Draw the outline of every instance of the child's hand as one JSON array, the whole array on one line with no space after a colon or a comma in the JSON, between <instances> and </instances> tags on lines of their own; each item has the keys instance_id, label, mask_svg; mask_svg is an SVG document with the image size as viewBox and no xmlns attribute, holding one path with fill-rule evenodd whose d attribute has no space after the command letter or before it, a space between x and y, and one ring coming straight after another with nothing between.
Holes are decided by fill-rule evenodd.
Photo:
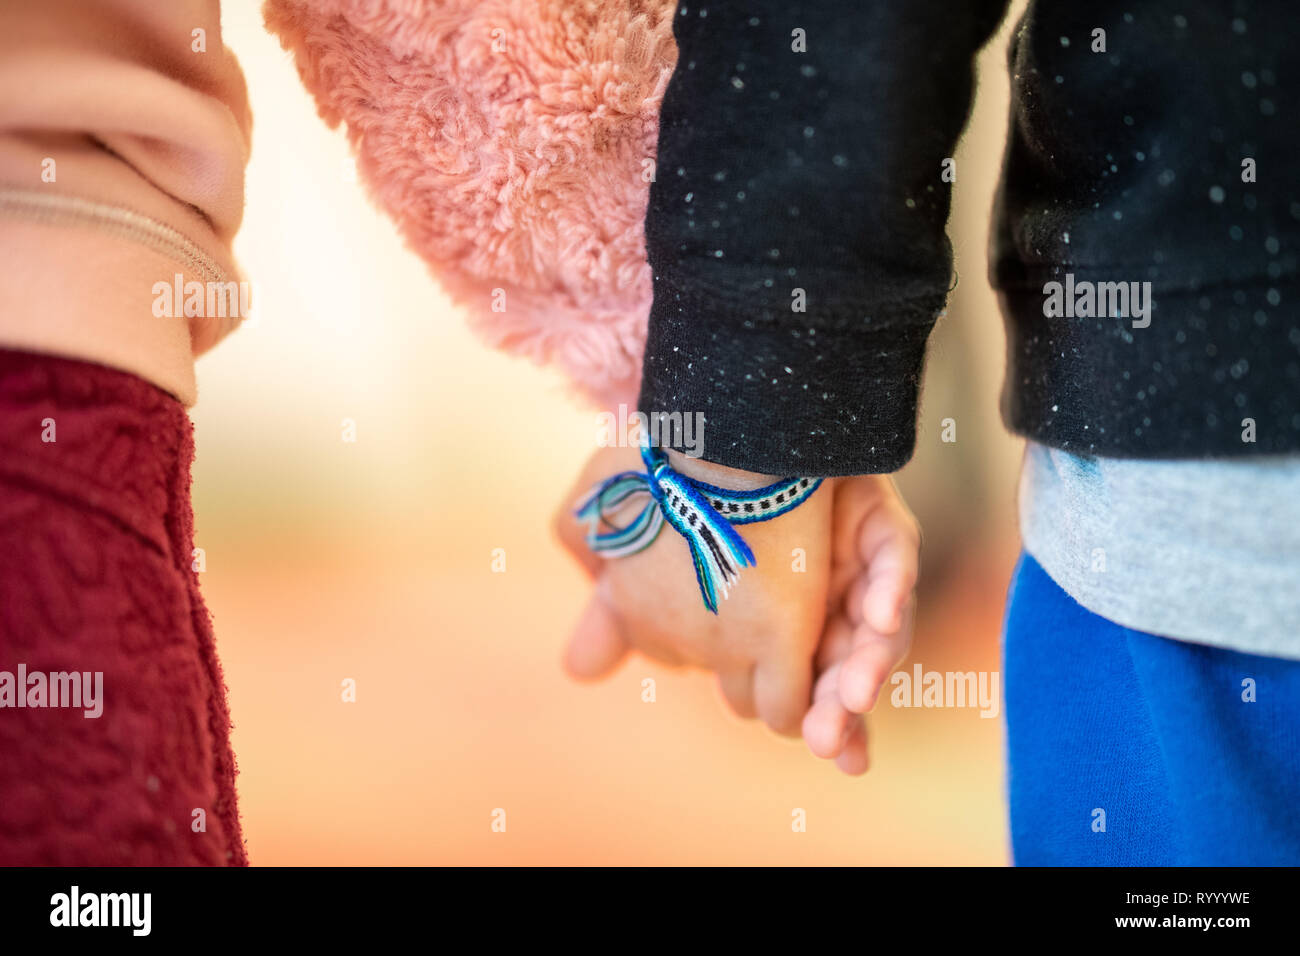
<instances>
[{"instance_id":1,"label":"child's hand","mask_svg":"<svg viewBox=\"0 0 1300 956\"><path fill-rule=\"evenodd\" d=\"M633 648L666 663L696 666L716 672L723 695L740 716L759 717L777 733L797 736L811 702L814 656L823 634L831 580L832 512L837 480L828 480L801 505L771 521L736 526L756 556L757 566L742 569L729 599L720 600L717 616L703 605L687 542L666 523L653 544L635 555L608 560L591 553L586 543L586 527L573 516L577 503L599 481L619 471L643 469L637 448L610 448L594 454L555 518L559 538L596 579L595 593L574 634L566 654L566 668L576 677L590 679L605 675ZM728 489L757 489L783 477L753 475L673 454L670 462L679 472Z\"/></svg>"},{"instance_id":2,"label":"child's hand","mask_svg":"<svg viewBox=\"0 0 1300 956\"><path fill-rule=\"evenodd\" d=\"M557 515L556 526L560 539L596 580L596 593L576 629L566 655L566 668L576 677L590 679L606 675L631 648L670 664L697 666L717 672L721 691L737 715L760 718L780 734L802 733L814 755L832 759L847 773L860 774L868 768L864 713L871 708L883 683L910 647L912 598L918 567L919 533L916 522L886 475L828 479L805 503L774 520L738 527L758 559L756 567L743 569L730 599L721 602L716 617L703 607L686 542L667 525L650 548L627 558L606 560L592 553L586 545L586 528L572 515L578 501L600 480L618 471L640 469L639 453L634 449L608 449L594 455ZM687 475L728 488L758 488L775 480L673 455L673 466Z\"/></svg>"},{"instance_id":3,"label":"child's hand","mask_svg":"<svg viewBox=\"0 0 1300 956\"><path fill-rule=\"evenodd\" d=\"M861 775L868 767L866 728L862 714L872 709L885 680L910 649L914 603L913 590L918 575L920 534L918 525L887 475L872 475L838 479L834 487L832 576L828 590L827 623L817 654L817 676L813 704L803 722L803 735L814 755L835 760L841 771Z\"/></svg>"}]
</instances>

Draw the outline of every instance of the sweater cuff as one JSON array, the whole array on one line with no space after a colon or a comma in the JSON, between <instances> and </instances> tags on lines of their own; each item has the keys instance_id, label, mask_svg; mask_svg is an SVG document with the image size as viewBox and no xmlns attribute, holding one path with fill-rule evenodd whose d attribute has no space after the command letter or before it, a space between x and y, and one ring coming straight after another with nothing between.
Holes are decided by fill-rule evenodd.
<instances>
[{"instance_id":1,"label":"sweater cuff","mask_svg":"<svg viewBox=\"0 0 1300 956\"><path fill-rule=\"evenodd\" d=\"M916 407L925 346L933 321L882 328L811 328L761 322L713 326L706 315L656 309L651 318L638 408L648 416L663 414L699 415L703 423L702 443L692 449L706 460L741 470L770 474L821 477L894 472L909 460L914 448ZM661 443L680 451L687 447L668 433ZM844 361L849 355L862 357L858 364Z\"/></svg>"}]
</instances>

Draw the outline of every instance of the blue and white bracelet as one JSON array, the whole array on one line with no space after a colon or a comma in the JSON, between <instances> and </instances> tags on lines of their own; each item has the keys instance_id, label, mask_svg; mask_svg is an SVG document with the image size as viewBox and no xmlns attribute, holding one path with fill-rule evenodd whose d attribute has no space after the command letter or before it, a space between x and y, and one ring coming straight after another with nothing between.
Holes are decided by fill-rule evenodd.
<instances>
[{"instance_id":1,"label":"blue and white bracelet","mask_svg":"<svg viewBox=\"0 0 1300 956\"><path fill-rule=\"evenodd\" d=\"M766 521L786 513L805 501L820 486L822 478L788 478L754 491L732 491L698 481L672 469L664 452L642 443L641 452L646 471L626 471L612 476L595 487L575 512L588 526L587 542L592 551L606 558L625 557L645 549L655 540L666 521L686 539L692 555L697 579L706 609L716 615L718 591L725 599L741 568L757 564L751 549L732 525ZM610 517L643 496L650 499L627 526L617 526ZM613 530L601 532L602 522Z\"/></svg>"}]
</instances>

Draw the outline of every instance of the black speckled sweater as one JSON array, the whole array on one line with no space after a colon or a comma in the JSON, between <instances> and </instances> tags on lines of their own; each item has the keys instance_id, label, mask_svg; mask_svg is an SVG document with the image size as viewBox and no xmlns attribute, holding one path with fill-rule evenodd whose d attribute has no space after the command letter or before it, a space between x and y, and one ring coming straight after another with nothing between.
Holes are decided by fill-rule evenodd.
<instances>
[{"instance_id":1,"label":"black speckled sweater","mask_svg":"<svg viewBox=\"0 0 1300 956\"><path fill-rule=\"evenodd\" d=\"M680 59L663 104L658 162L645 229L655 285L640 404L642 412L704 412L704 458L757 472L831 475L893 471L911 456L925 342L953 282L951 250L944 232L952 186L943 174L971 105L973 57L1003 16L1003 0L683 2L674 21ZM1008 426L1035 441L1072 451L1135 458L1198 458L1300 450L1300 329L1295 275L1300 226L1295 40L1300 8L1289 0L1188 0L1096 3L1032 3L1011 44L1012 116L994 232L991 277L1004 296L1009 358L1003 405ZM1080 297L1065 315L1047 315L1052 281L1081 295L1103 283L1150 284L1147 316L1113 298L1098 318ZM1256 441L1241 440L1249 417Z\"/></svg>"}]
</instances>

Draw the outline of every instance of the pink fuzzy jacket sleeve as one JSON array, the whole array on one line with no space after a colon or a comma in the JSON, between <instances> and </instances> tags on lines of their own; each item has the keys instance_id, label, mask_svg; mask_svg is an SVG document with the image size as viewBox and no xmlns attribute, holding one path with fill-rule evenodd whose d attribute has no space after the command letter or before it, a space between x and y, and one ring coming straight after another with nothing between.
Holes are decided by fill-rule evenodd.
<instances>
[{"instance_id":1,"label":"pink fuzzy jacket sleeve","mask_svg":"<svg viewBox=\"0 0 1300 956\"><path fill-rule=\"evenodd\" d=\"M329 125L345 124L365 184L487 343L559 370L584 397L605 405L635 401L652 292L643 231L650 181L671 172L654 169L660 103L677 58L672 32L673 0L265 0L266 24L293 54L302 79Z\"/></svg>"},{"instance_id":2,"label":"pink fuzzy jacket sleeve","mask_svg":"<svg viewBox=\"0 0 1300 956\"><path fill-rule=\"evenodd\" d=\"M0 5L0 346L70 356L133 372L189 404L196 398L193 359L239 323L227 308L187 315L182 301L159 302L160 283L185 289L188 283L225 284L239 279L230 244L242 218L244 169L248 156L251 119L243 76L222 42L218 0L44 0Z\"/></svg>"}]
</instances>

